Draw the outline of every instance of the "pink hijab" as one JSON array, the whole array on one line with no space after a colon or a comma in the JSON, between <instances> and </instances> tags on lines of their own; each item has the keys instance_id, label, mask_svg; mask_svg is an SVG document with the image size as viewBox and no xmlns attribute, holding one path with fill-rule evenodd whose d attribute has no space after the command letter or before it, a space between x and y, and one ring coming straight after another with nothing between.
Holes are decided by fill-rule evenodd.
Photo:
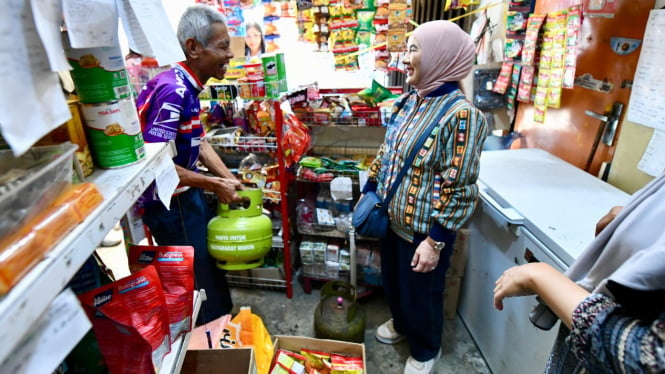
<instances>
[{"instance_id":1,"label":"pink hijab","mask_svg":"<svg viewBox=\"0 0 665 374\"><path fill-rule=\"evenodd\" d=\"M472 38L455 23L444 20L425 22L419 26L413 31L412 35L419 43L421 50L421 78L415 88L420 98L425 96L446 82L457 82L466 77L472 68L475 58L475 48Z\"/></svg>"}]
</instances>

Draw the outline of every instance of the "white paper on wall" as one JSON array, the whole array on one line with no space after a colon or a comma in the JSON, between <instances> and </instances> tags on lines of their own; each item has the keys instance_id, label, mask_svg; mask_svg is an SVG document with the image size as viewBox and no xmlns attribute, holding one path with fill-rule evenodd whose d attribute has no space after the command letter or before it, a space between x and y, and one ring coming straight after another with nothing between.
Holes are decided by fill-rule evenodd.
<instances>
[{"instance_id":1,"label":"white paper on wall","mask_svg":"<svg viewBox=\"0 0 665 374\"><path fill-rule=\"evenodd\" d=\"M106 46L114 46L118 44L118 12L116 6L115 0L63 0L63 11L68 34L72 48L92 48Z\"/></svg>"},{"instance_id":2,"label":"white paper on wall","mask_svg":"<svg viewBox=\"0 0 665 374\"><path fill-rule=\"evenodd\" d=\"M638 164L638 169L654 177L658 176L665 171L665 130L655 129L652 137L641 159Z\"/></svg>"},{"instance_id":3,"label":"white paper on wall","mask_svg":"<svg viewBox=\"0 0 665 374\"><path fill-rule=\"evenodd\" d=\"M628 109L628 120L650 127L665 130L665 66L663 62L665 58L665 39L663 35L665 31L665 9L655 9L650 11L640 53L630 97L630 105Z\"/></svg>"},{"instance_id":4,"label":"white paper on wall","mask_svg":"<svg viewBox=\"0 0 665 374\"><path fill-rule=\"evenodd\" d=\"M0 6L0 62L0 88L0 128L3 137L7 142L16 156L21 155L43 136L71 118L71 114L62 91L57 73L51 71L48 58L35 24L29 0L8 0Z\"/></svg>"},{"instance_id":5,"label":"white paper on wall","mask_svg":"<svg viewBox=\"0 0 665 374\"><path fill-rule=\"evenodd\" d=\"M71 70L71 67L68 62L63 49L60 27L62 19L62 5L61 0L31 0L31 6L36 27L47 54L50 67L52 72Z\"/></svg>"},{"instance_id":6,"label":"white paper on wall","mask_svg":"<svg viewBox=\"0 0 665 374\"><path fill-rule=\"evenodd\" d=\"M155 57L159 65L163 66L182 61L185 57L162 4L161 0L118 0L118 6L120 17L123 23L123 27L127 35L130 48L143 55Z\"/></svg>"}]
</instances>

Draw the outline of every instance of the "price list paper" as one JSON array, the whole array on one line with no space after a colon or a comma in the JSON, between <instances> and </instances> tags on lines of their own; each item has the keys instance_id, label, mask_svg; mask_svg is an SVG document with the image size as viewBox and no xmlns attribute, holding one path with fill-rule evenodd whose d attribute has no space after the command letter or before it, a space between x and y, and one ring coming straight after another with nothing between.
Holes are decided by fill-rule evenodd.
<instances>
[{"instance_id":1,"label":"price list paper","mask_svg":"<svg viewBox=\"0 0 665 374\"><path fill-rule=\"evenodd\" d=\"M628 111L628 120L640 124L658 129L665 130L665 63L665 17L665 9L651 10L643 39L642 46L633 84Z\"/></svg>"}]
</instances>

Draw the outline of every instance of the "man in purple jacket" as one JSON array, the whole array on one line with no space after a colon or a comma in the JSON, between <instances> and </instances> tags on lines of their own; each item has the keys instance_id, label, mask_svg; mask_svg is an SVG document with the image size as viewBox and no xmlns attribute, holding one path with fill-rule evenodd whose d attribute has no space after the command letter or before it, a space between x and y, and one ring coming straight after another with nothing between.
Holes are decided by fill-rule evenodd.
<instances>
[{"instance_id":1,"label":"man in purple jacket","mask_svg":"<svg viewBox=\"0 0 665 374\"><path fill-rule=\"evenodd\" d=\"M158 200L154 186L148 189L141 200L144 208L143 220L160 245L192 245L195 249L195 287L206 289L207 301L203 305L196 325L205 323L231 312L233 305L224 272L217 268L207 249L207 224L214 214L208 207L204 199L203 190L213 191L223 204L241 200L236 191L243 187L205 139L205 132L200 120L200 103L198 97L209 77L223 79L227 65L233 54L230 49L230 37L223 15L211 7L200 5L188 7L182 16L178 26L177 37L187 59L171 69L161 73L148 82L136 100L145 142L175 142L178 154L173 158L180 182L168 209ZM214 176L199 174L196 164L199 160Z\"/></svg>"}]
</instances>

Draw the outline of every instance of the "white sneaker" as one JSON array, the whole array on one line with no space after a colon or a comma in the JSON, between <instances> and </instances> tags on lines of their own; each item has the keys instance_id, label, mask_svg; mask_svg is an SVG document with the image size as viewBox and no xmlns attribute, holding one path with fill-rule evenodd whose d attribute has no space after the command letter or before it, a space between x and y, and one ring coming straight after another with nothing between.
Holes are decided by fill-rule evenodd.
<instances>
[{"instance_id":1,"label":"white sneaker","mask_svg":"<svg viewBox=\"0 0 665 374\"><path fill-rule=\"evenodd\" d=\"M122 231L117 231L112 229L112 230L107 233L105 237L100 244L101 247L113 247L119 245L122 241L123 235Z\"/></svg>"},{"instance_id":2,"label":"white sneaker","mask_svg":"<svg viewBox=\"0 0 665 374\"><path fill-rule=\"evenodd\" d=\"M393 323L393 319L391 319L379 326L376 331L375 336L378 341L382 343L391 345L396 344L406 339L406 335L398 333L395 329Z\"/></svg>"},{"instance_id":3,"label":"white sneaker","mask_svg":"<svg viewBox=\"0 0 665 374\"><path fill-rule=\"evenodd\" d=\"M432 373L432 371L436 363L439 359L441 355L441 351L440 349L435 357L427 361L423 362L418 361L411 356L409 356L406 362L404 370L404 374L422 374L420 373L428 374Z\"/></svg>"}]
</instances>

